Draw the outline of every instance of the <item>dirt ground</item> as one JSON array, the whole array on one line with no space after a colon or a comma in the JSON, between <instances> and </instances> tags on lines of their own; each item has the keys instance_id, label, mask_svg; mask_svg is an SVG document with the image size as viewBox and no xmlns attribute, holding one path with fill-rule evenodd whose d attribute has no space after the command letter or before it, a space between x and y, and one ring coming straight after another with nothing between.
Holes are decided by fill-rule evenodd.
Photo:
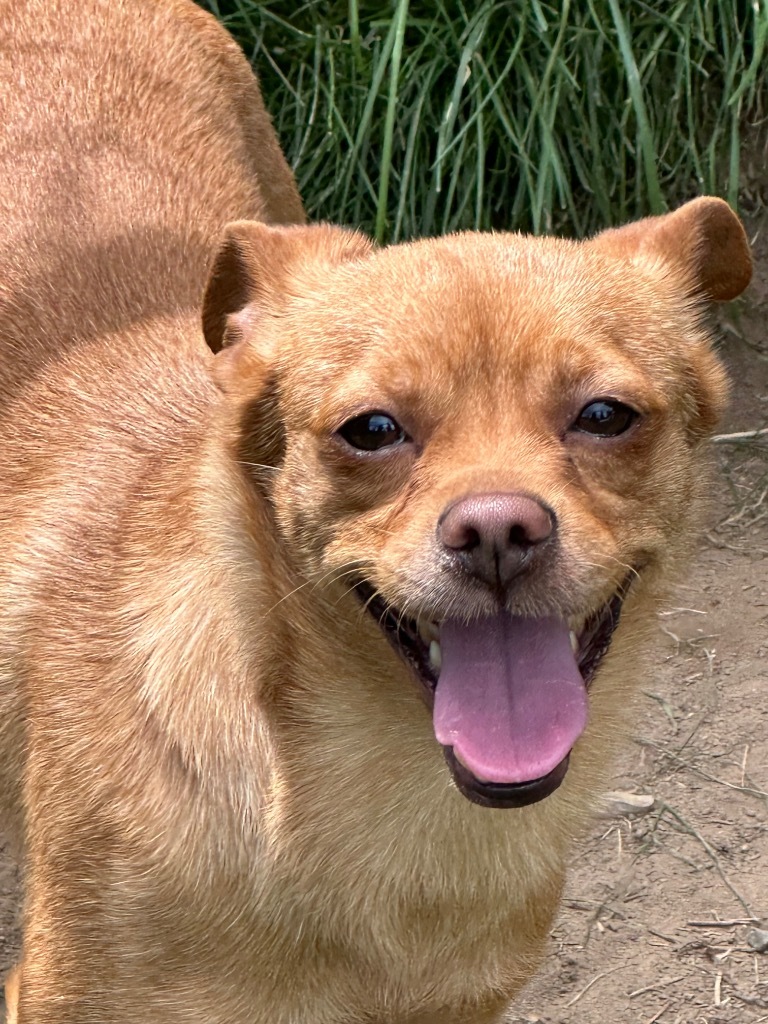
<instances>
[{"instance_id":1,"label":"dirt ground","mask_svg":"<svg viewBox=\"0 0 768 1024\"><path fill-rule=\"evenodd\" d=\"M576 850L563 908L553 931L551 956L509 1016L510 1024L755 1024L768 1021L768 953L754 953L746 942L750 926L768 923L768 501L768 434L763 440L719 443L718 510L710 533L703 539L698 565L660 620L655 665L638 703L635 734L616 772L615 788L654 796L654 808L639 816L602 818ZM750 223L757 259L756 282L723 326L722 351L733 379L733 403L722 433L768 428L768 216ZM18 947L18 879L14 867L0 855L0 974L10 965Z\"/></svg>"}]
</instances>

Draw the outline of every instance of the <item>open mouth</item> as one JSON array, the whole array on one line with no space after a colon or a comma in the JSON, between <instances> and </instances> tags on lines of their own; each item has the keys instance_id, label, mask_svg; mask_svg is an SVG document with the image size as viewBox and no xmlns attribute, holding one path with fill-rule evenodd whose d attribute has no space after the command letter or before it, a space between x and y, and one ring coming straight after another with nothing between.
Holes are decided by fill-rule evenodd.
<instances>
[{"instance_id":1,"label":"open mouth","mask_svg":"<svg viewBox=\"0 0 768 1024\"><path fill-rule=\"evenodd\" d=\"M566 775L571 750L587 723L587 689L611 643L629 583L629 578L604 606L587 618L577 634L558 618L527 619L504 612L467 624L458 620L418 623L399 614L363 579L355 584L356 592L401 657L411 666L421 685L425 701L432 712L436 738L442 747L456 786L471 802L494 808L519 807L541 800L556 790Z\"/></svg>"}]
</instances>

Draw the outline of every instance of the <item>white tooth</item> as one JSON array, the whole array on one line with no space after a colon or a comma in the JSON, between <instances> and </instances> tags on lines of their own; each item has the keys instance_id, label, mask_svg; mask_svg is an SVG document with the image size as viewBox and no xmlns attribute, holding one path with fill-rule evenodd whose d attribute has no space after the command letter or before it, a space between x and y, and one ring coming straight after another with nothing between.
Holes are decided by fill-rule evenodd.
<instances>
[{"instance_id":1,"label":"white tooth","mask_svg":"<svg viewBox=\"0 0 768 1024\"><path fill-rule=\"evenodd\" d=\"M579 652L579 643L578 638L575 632L571 630L569 634L570 641L573 653L576 654Z\"/></svg>"},{"instance_id":2,"label":"white tooth","mask_svg":"<svg viewBox=\"0 0 768 1024\"><path fill-rule=\"evenodd\" d=\"M442 661L440 644L435 640L430 642L429 651L429 658L432 668L439 672L441 668L441 661Z\"/></svg>"}]
</instances>

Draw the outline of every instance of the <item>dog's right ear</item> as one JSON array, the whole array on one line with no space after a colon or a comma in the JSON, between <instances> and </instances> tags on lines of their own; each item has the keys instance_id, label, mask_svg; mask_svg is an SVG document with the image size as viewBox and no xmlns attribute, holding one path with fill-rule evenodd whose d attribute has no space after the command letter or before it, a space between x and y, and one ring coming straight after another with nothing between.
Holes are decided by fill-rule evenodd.
<instances>
[{"instance_id":1,"label":"dog's right ear","mask_svg":"<svg viewBox=\"0 0 768 1024\"><path fill-rule=\"evenodd\" d=\"M302 277L308 270L363 257L371 251L372 242L357 232L324 224L308 226L272 226L258 222L242 221L229 224L215 259L204 296L202 318L205 340L214 353L243 341L255 340L261 316L279 312L289 297L302 293Z\"/></svg>"}]
</instances>

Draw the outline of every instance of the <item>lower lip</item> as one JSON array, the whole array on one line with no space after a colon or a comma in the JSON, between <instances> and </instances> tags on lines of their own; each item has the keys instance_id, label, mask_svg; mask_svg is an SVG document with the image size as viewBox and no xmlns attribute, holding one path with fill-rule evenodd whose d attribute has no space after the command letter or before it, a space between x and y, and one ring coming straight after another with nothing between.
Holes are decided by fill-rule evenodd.
<instances>
[{"instance_id":1,"label":"lower lip","mask_svg":"<svg viewBox=\"0 0 768 1024\"><path fill-rule=\"evenodd\" d=\"M524 783L512 784L486 783L479 780L457 760L452 747L443 747L445 757L457 787L464 796L472 802L484 807L497 808L518 808L540 801L552 794L561 784L567 772L570 754L568 755L545 776Z\"/></svg>"}]
</instances>

